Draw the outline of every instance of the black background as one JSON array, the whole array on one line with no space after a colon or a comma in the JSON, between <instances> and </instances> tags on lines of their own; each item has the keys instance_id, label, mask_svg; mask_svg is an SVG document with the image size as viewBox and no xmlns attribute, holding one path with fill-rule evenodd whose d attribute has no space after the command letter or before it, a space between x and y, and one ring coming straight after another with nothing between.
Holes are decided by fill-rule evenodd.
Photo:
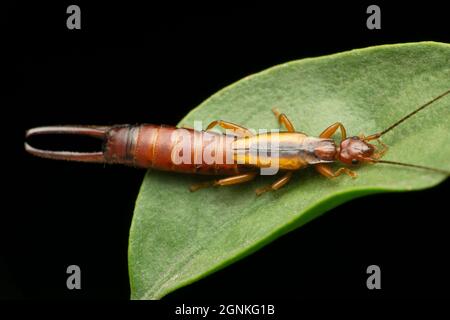
<instances>
[{"instance_id":1,"label":"black background","mask_svg":"<svg viewBox=\"0 0 450 320\"><path fill-rule=\"evenodd\" d=\"M379 4L382 11L382 30L366 29L366 4L334 4L319 2L311 4L236 7L224 4L211 7L154 6L144 7L123 3L98 5L82 2L72 2L80 5L82 13L82 30L66 29L67 3L48 5L18 5L5 9L1 26L5 33L3 50L7 55L3 76L6 80L2 105L3 191L0 230L0 299L129 299L127 260L128 233L135 200L144 172L133 168L48 161L29 156L22 150L25 129L41 125L70 124L164 123L174 125L190 110L219 89L241 78L274 65L295 59L318 56L372 45L427 40L450 42L450 23L445 8L439 4ZM386 298L449 297L448 257L448 200L450 185L448 181L435 188L418 192L369 196L343 205L269 245L251 256L188 287L179 290L163 299L170 301L261 299L266 301L305 298ZM368 291L365 285L367 265L378 264L382 271L382 291ZM66 290L66 267L72 264L80 265L82 272L82 290ZM63 143L54 138L50 143L57 147ZM82 141L87 149L94 147Z\"/></svg>"}]
</instances>

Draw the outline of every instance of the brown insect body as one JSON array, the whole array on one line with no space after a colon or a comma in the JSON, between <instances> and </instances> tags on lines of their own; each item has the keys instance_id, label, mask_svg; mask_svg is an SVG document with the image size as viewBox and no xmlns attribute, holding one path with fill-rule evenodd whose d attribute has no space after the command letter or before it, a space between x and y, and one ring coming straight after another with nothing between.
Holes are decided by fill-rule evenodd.
<instances>
[{"instance_id":1,"label":"brown insect body","mask_svg":"<svg viewBox=\"0 0 450 320\"><path fill-rule=\"evenodd\" d=\"M281 188L289 181L294 171L312 165L321 174L329 178L336 177L344 173L354 178L357 174L345 166L334 171L327 164L338 161L348 165L355 165L361 163L384 163L424 169L449 175L448 171L417 165L381 160L388 148L378 138L432 103L450 93L448 90L407 115L383 131L369 136L347 137L345 128L339 121L328 127L317 137L312 137L296 131L287 116L273 109L278 121L286 127L287 132L268 132L256 134L241 126L221 120L214 121L203 131L152 124L136 125L126 125L106 127L98 126L55 126L35 128L27 131L26 137L43 134L74 134L95 137L103 140L103 151L83 153L77 152L40 150L25 143L25 150L34 155L46 158L61 160L123 164L143 168L199 174L224 175L229 177L191 186L192 191L209 186L221 186L242 183L253 179L257 174L259 169L270 167L275 162L278 169L285 172L284 176L268 186L257 190L257 194ZM338 129L342 133L339 148L331 138ZM232 132L226 134L208 131L217 125ZM376 140L382 147L381 151L368 141Z\"/></svg>"},{"instance_id":2,"label":"brown insect body","mask_svg":"<svg viewBox=\"0 0 450 320\"><path fill-rule=\"evenodd\" d=\"M225 160L228 145L234 142L233 138L219 133L172 127L173 126L145 124L134 126L123 126L113 127L107 132L104 147L105 163L111 163L124 164L142 168L151 168L159 170L198 174L221 175L234 175L254 169L250 167L238 166L236 162L227 164ZM181 153L187 149L179 150L179 156L191 160L178 163L173 162L175 149L178 143L176 131L180 131L180 135L191 140L186 142L181 146L189 145L188 151L191 153L186 156ZM205 148L213 144L222 148L222 150L214 150L215 152L221 151L222 157L214 162L206 163L201 155L205 154Z\"/></svg>"},{"instance_id":3,"label":"brown insect body","mask_svg":"<svg viewBox=\"0 0 450 320\"><path fill-rule=\"evenodd\" d=\"M26 150L34 155L54 159L87 162L99 162L111 164L122 164L142 168L151 168L159 170L210 175L233 175L256 170L264 166L276 156L279 162L279 169L286 170L297 170L313 164L334 162L337 151L334 140L306 136L305 134L296 132L265 133L247 137L232 136L210 131L196 131L192 129L178 128L171 126L147 124L141 125L120 125L109 127L76 127L68 126L52 127L52 133L45 127L32 129L26 136L53 133L63 133L80 134L80 128L90 130L81 133L104 139L103 152L91 154L83 153L51 151L35 149L26 143ZM188 149L190 153L187 157L190 161L174 163L174 150L177 144L175 131L179 131L182 135L190 140ZM219 146L222 150L214 150L212 154L219 153L223 156L213 158L214 162L205 162L204 157L197 156L206 154L206 149L212 145ZM93 132L100 133L94 136Z\"/></svg>"}]
</instances>

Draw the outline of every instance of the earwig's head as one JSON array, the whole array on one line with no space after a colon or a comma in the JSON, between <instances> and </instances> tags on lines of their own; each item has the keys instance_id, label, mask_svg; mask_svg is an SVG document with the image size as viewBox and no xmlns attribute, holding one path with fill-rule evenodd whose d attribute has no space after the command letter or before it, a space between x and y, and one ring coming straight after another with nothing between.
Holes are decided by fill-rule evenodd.
<instances>
[{"instance_id":1,"label":"earwig's head","mask_svg":"<svg viewBox=\"0 0 450 320\"><path fill-rule=\"evenodd\" d=\"M339 152L337 155L337 159L346 164L351 164L355 165L362 162L370 162L373 155L375 151L375 146L369 143L358 137L354 136L341 141Z\"/></svg>"}]
</instances>

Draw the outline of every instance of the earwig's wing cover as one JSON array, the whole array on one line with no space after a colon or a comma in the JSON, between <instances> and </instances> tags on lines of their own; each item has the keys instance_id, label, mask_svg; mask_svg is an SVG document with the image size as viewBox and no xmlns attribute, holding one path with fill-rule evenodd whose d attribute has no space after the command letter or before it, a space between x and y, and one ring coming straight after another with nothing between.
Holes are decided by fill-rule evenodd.
<instances>
[{"instance_id":1,"label":"earwig's wing cover","mask_svg":"<svg viewBox=\"0 0 450 320\"><path fill-rule=\"evenodd\" d=\"M187 189L189 185L203 178L151 171L147 173L138 197L130 233L129 264L132 299L158 299L178 288L187 285L240 259L279 237L344 202L356 197L380 192L417 190L434 186L445 179L444 175L407 168L391 167L379 164L358 168L359 179L344 177L330 181L309 170L303 170L297 173L289 184L281 190L255 197L255 189L273 180L273 177L264 177L248 184L229 187L207 189L192 193ZM270 110L274 105L287 114L298 130L316 136L325 128L336 121L343 122L351 135L370 134L386 127L413 109L450 88L450 44L425 42L374 47L321 57L290 62L266 70L237 82L218 92L186 116L180 125L192 125L195 120L202 120L205 126L213 120L223 119L252 128L279 128ZM450 98L444 98L422 114L417 115L383 137L383 142L391 146L386 159L450 169ZM296 243L294 255L299 255L307 243ZM315 261L304 261L311 264Z\"/></svg>"}]
</instances>

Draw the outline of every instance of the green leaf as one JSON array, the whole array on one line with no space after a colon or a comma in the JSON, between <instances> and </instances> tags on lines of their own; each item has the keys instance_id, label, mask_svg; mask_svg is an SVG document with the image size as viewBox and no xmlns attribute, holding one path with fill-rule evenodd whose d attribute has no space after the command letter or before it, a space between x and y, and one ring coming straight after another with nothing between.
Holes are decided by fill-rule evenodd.
<instances>
[{"instance_id":1,"label":"green leaf","mask_svg":"<svg viewBox=\"0 0 450 320\"><path fill-rule=\"evenodd\" d=\"M431 187L446 179L443 175L416 169L379 164L362 166L356 170L360 176L356 179L343 176L330 181L309 168L296 173L290 183L279 191L267 193L257 198L254 190L273 181L273 176L260 176L253 182L235 186L205 189L192 194L188 189L190 184L212 178L180 174L150 171L146 174L137 201L130 232L129 255L129 267L132 299L158 299L176 289L191 283L240 259L286 233L350 199L373 193L414 190ZM204 126L214 120L221 119L237 123L250 128L279 128L271 110L275 105L290 118L297 130L315 136L332 123L339 121L345 125L350 135L375 133L385 128L415 108L450 88L450 44L424 42L405 44L379 46L321 57L289 62L245 78L218 92L187 115L180 124L192 126L195 120L202 120ZM450 96L446 96L384 136L383 141L390 146L386 159L430 166L450 170L449 124L450 120Z\"/></svg>"}]
</instances>

